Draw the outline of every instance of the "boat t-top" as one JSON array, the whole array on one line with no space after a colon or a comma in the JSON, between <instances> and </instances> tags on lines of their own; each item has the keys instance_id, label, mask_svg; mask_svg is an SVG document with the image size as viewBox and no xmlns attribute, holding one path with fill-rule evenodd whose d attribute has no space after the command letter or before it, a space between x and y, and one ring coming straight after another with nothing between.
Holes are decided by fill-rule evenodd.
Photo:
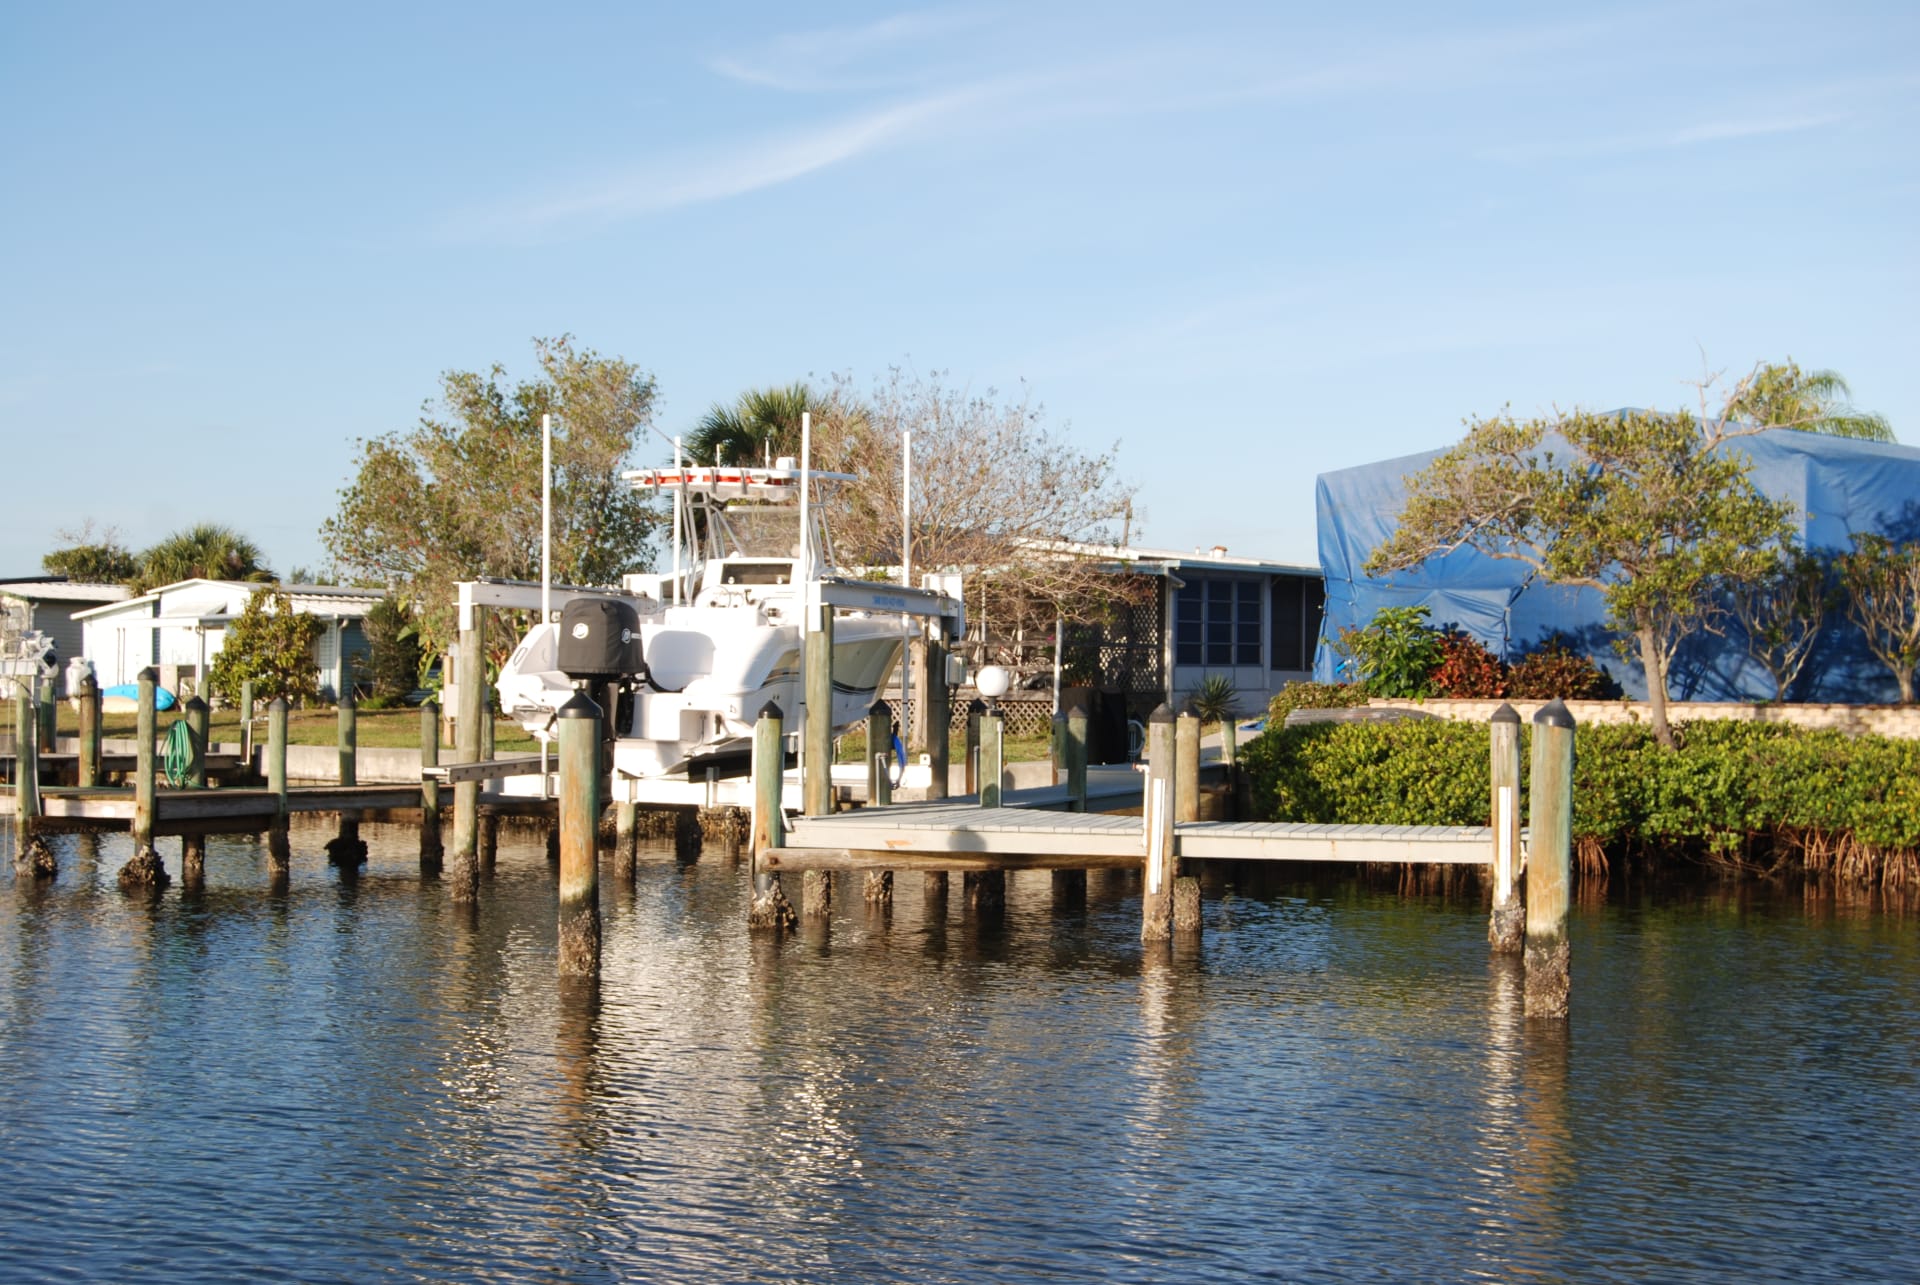
<instances>
[{"instance_id":1,"label":"boat t-top","mask_svg":"<svg viewBox=\"0 0 1920 1285\"><path fill-rule=\"evenodd\" d=\"M797 738L807 718L823 714L804 707L803 654L809 612L833 612L831 721L836 734L864 717L899 661L915 621L934 621L951 643L965 631L960 601L937 591L837 574L821 510L854 476L799 468L785 456L769 467L695 466L639 469L622 475L633 487L672 499L672 560L666 572L626 575L619 589L573 597L528 632L499 673L500 708L544 742L553 735L555 712L584 685L603 709L611 710L612 794L616 800L652 803L743 802L754 722L769 702L780 709L787 732Z\"/></svg>"}]
</instances>

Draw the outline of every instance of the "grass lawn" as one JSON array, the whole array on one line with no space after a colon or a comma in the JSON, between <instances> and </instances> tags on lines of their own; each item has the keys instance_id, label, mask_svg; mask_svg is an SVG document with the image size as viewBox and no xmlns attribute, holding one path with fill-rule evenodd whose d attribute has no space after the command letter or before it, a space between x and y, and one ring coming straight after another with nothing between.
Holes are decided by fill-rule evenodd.
<instances>
[{"instance_id":1,"label":"grass lawn","mask_svg":"<svg viewBox=\"0 0 1920 1285\"><path fill-rule=\"evenodd\" d=\"M361 709L357 712L356 744L369 748L418 748L420 744L420 711L415 707L378 710ZM289 744L330 746L338 744L338 713L332 706L289 711L288 736ZM498 752L536 751L538 743L515 722L495 720L495 747ZM237 742L242 739L238 711L230 708L213 711L209 735L216 742ZM137 731L137 713L107 713L103 717L103 737L133 737ZM58 707L58 728L61 735L77 735L77 712L64 700ZM156 714L156 726L163 732L180 714L178 708ZM264 713L255 720L255 743L264 743L267 733Z\"/></svg>"}]
</instances>

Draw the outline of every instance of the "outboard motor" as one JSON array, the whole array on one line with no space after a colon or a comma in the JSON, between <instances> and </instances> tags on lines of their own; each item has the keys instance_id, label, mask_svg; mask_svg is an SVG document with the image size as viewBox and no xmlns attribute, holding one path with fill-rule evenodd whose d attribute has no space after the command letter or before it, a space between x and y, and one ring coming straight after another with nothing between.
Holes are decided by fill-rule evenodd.
<instances>
[{"instance_id":1,"label":"outboard motor","mask_svg":"<svg viewBox=\"0 0 1920 1285\"><path fill-rule=\"evenodd\" d=\"M610 682L645 671L643 647L637 612L630 603L610 598L578 598L567 603L562 611L558 643L558 669L575 681Z\"/></svg>"}]
</instances>

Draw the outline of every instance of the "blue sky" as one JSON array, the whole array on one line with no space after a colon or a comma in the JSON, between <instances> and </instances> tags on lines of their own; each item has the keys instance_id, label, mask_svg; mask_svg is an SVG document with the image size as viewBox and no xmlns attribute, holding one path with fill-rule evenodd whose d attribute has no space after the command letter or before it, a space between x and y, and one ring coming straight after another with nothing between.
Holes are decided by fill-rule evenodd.
<instances>
[{"instance_id":1,"label":"blue sky","mask_svg":"<svg viewBox=\"0 0 1920 1285\"><path fill-rule=\"evenodd\" d=\"M446 368L531 370L531 337L564 333L651 371L668 433L746 387L845 370L863 382L899 363L979 388L1027 386L1087 450L1119 441L1121 472L1140 488L1143 542L1311 562L1315 474L1450 443L1466 417L1500 410L1692 404L1700 372L1787 357L1840 370L1907 443L1919 443L1920 7L1912 4L1386 5L574 5L82 6L0 3L0 386L8 475L35 470L0 509L0 575L35 573L58 528L113 523L135 549L198 519L237 525L283 570L324 562L317 531L353 469L354 439L408 427Z\"/></svg>"}]
</instances>

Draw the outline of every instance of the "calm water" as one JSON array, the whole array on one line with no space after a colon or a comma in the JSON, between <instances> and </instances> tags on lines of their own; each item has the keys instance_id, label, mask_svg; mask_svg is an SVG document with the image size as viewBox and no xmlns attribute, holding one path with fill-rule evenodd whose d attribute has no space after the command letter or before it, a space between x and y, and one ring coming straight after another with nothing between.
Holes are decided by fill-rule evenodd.
<instances>
[{"instance_id":1,"label":"calm water","mask_svg":"<svg viewBox=\"0 0 1920 1285\"><path fill-rule=\"evenodd\" d=\"M555 980L553 884L535 836L504 831L500 865L471 914L419 879L411 830L368 826L373 860L356 880L325 867L320 829L297 830L291 889L267 891L264 849L245 837L211 842L205 894L135 902L113 888L125 836L59 838L60 880L39 889L0 873L0 1276L9 1279L503 1279L727 1281L1370 1280L1909 1280L1920 1278L1920 923L1870 906L1759 892L1679 894L1576 911L1574 1017L1562 1028L1522 1020L1515 975L1487 957L1484 910L1471 899L1403 898L1341 882L1242 888L1212 898L1199 954L1143 962L1129 888L1096 875L1084 911L1055 913L1046 875L1015 878L1004 921L981 926L960 913L929 923L916 876L902 877L892 917L871 920L848 883L831 927L774 945L748 939L743 869L712 854L694 865L652 852L631 889L603 882L607 966L597 992Z\"/></svg>"}]
</instances>

